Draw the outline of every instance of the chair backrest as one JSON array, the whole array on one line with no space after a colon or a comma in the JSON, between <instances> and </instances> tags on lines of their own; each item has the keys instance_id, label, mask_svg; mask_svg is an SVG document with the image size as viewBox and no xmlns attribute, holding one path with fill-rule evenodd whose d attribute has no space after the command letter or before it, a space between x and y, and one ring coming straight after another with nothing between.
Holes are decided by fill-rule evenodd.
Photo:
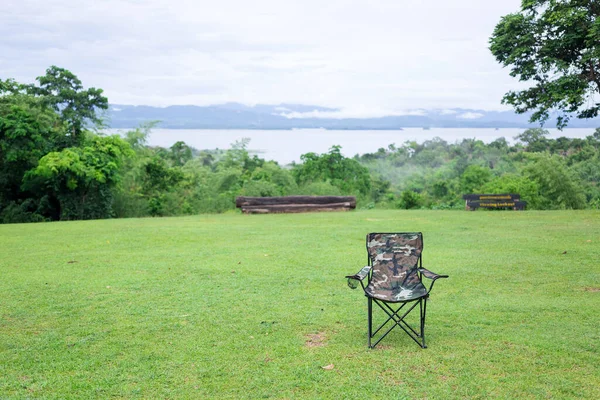
<instances>
[{"instance_id":1,"label":"chair backrest","mask_svg":"<svg viewBox=\"0 0 600 400\"><path fill-rule=\"evenodd\" d=\"M371 280L378 289L393 289L402 286L410 286L420 281L417 270L423 248L423 242L422 233L418 232L412 233L371 233L367 235L367 248L369 259L369 264L372 265L372 276Z\"/></svg>"}]
</instances>

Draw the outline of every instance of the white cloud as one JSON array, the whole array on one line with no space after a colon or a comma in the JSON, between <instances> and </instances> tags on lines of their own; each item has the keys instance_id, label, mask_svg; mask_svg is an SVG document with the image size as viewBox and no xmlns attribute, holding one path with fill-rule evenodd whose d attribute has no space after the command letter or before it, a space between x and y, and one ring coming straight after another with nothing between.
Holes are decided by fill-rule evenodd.
<instances>
[{"instance_id":1,"label":"white cloud","mask_svg":"<svg viewBox=\"0 0 600 400\"><path fill-rule=\"evenodd\" d=\"M439 113L442 115L453 115L459 113L455 110L449 109L444 109Z\"/></svg>"},{"instance_id":2,"label":"white cloud","mask_svg":"<svg viewBox=\"0 0 600 400\"><path fill-rule=\"evenodd\" d=\"M472 112L467 112L457 116L457 118L462 119L466 119L471 120L478 119L484 116L484 114Z\"/></svg>"},{"instance_id":3,"label":"white cloud","mask_svg":"<svg viewBox=\"0 0 600 400\"><path fill-rule=\"evenodd\" d=\"M79 76L85 85L103 88L112 103L157 105L184 104L204 105L227 102L256 103L300 103L334 107L351 112L376 115L389 110L414 110L420 108L458 108L507 109L499 104L503 94L519 85L494 60L488 49L488 38L500 17L518 9L520 0L497 2L470 0L411 2L396 0L363 0L350 2L345 0L222 0L218 2L206 0L102 0L4 0L0 21L0 78L12 77L20 81L30 82L52 64L67 68Z\"/></svg>"}]
</instances>

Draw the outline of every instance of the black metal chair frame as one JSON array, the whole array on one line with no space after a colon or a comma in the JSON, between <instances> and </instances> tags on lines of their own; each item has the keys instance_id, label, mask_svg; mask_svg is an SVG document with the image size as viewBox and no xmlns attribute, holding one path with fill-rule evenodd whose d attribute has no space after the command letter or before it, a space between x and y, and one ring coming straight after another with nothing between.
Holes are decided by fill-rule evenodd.
<instances>
[{"instance_id":1,"label":"black metal chair frame","mask_svg":"<svg viewBox=\"0 0 600 400\"><path fill-rule=\"evenodd\" d=\"M366 287L363 281L367 276L367 287L371 280L373 273L372 269L373 265L370 255L368 253L368 265L356 274L347 276L349 288L355 289L359 286L355 284L358 279L367 298L368 306L368 346L371 350L384 339L395 327L399 327L414 341L423 349L427 348L425 337L425 322L427 301L430 293L436 280L440 278L448 278L448 275L440 275L432 272L426 269L422 268L422 254L419 255L417 268L419 280L422 282L423 276L432 280L431 284L425 295L418 298L402 301L386 301L369 296L366 292ZM388 317L378 328L373 331L373 303L380 307ZM419 305L419 331L416 330L404 319ZM373 339L391 320L393 323L373 344ZM389 304L400 304L399 308L395 309ZM399 314L405 307L409 308L400 316ZM367 254L368 252L368 239L371 234L367 235ZM385 234L396 234L394 233L382 233ZM420 233L422 241L422 234Z\"/></svg>"}]
</instances>

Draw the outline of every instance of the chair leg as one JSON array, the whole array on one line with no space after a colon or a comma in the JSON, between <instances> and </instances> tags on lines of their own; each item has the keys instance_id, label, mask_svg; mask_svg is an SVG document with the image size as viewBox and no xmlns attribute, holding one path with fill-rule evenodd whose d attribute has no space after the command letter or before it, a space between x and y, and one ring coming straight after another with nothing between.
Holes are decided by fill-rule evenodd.
<instances>
[{"instance_id":1,"label":"chair leg","mask_svg":"<svg viewBox=\"0 0 600 400\"><path fill-rule=\"evenodd\" d=\"M421 299L421 330L422 348L427 348L425 340L425 327L426 307L428 297L424 297L426 298Z\"/></svg>"},{"instance_id":2,"label":"chair leg","mask_svg":"<svg viewBox=\"0 0 600 400\"><path fill-rule=\"evenodd\" d=\"M372 332L372 298L368 297L368 346L370 348L372 348L371 344Z\"/></svg>"},{"instance_id":3,"label":"chair leg","mask_svg":"<svg viewBox=\"0 0 600 400\"><path fill-rule=\"evenodd\" d=\"M422 302L426 299L421 298L412 302L404 303L397 309L392 308L388 303L376 301L376 299L368 298L368 314L369 330L368 335L369 337L368 344L371 349L375 348L379 342L383 340L395 327L399 327L422 348L426 348L424 337L425 313L425 303ZM374 331L372 326L373 322L373 301L388 315L388 319L384 322ZM419 306L419 314L418 326L416 330L404 320L415 307ZM386 331L373 343L373 339L391 320L392 326ZM406 305L413 303L411 307L401 315L399 313Z\"/></svg>"}]
</instances>

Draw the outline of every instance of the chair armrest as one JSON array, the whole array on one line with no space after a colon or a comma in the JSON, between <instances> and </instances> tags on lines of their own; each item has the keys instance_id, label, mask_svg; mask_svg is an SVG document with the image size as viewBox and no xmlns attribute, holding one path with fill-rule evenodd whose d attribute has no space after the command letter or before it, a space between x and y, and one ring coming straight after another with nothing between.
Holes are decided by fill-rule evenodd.
<instances>
[{"instance_id":1,"label":"chair armrest","mask_svg":"<svg viewBox=\"0 0 600 400\"><path fill-rule=\"evenodd\" d=\"M347 275L346 277L348 280L348 285L351 289L355 289L359 286L358 285L357 281L359 281L364 290L365 287L362 281L363 281L365 277L367 277L372 267L370 266L365 266L357 273L353 275Z\"/></svg>"},{"instance_id":2,"label":"chair armrest","mask_svg":"<svg viewBox=\"0 0 600 400\"><path fill-rule=\"evenodd\" d=\"M346 276L346 278L351 279L355 279L361 281L367 276L372 267L370 266L365 266L357 273L353 275L350 275Z\"/></svg>"},{"instance_id":3,"label":"chair armrest","mask_svg":"<svg viewBox=\"0 0 600 400\"><path fill-rule=\"evenodd\" d=\"M419 268L418 271L424 276L429 279L435 280L439 278L447 278L450 276L446 275L440 275L430 271L424 268Z\"/></svg>"}]
</instances>

